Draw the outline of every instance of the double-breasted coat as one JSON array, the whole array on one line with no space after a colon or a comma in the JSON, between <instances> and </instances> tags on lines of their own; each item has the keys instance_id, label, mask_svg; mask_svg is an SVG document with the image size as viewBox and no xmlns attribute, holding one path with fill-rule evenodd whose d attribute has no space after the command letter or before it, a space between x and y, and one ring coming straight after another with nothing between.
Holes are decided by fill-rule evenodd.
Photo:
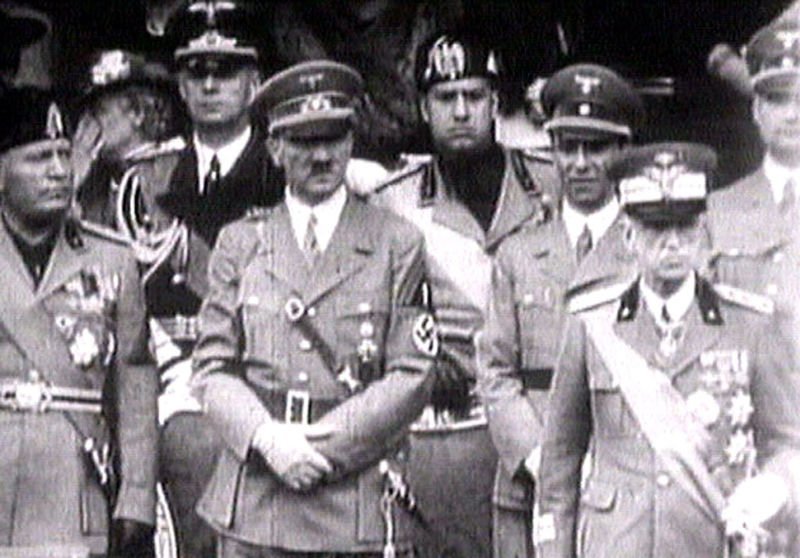
<instances>
[{"instance_id":1,"label":"double-breasted coat","mask_svg":"<svg viewBox=\"0 0 800 558\"><path fill-rule=\"evenodd\" d=\"M527 226L501 243L494 263L491 300L486 325L478 340L479 391L486 407L491 437L500 457L495 482L493 501L498 508L494 531L496 556L506 558L523 557L532 552L530 525L533 506L533 478L525 471L523 461L540 445L547 408L548 395L569 299L591 288L596 289L632 274L633 261L622 242L626 227L624 218L616 220L590 253L580 263L569 240L563 219L557 218L540 226Z\"/></svg>"},{"instance_id":2,"label":"double-breasted coat","mask_svg":"<svg viewBox=\"0 0 800 558\"><path fill-rule=\"evenodd\" d=\"M543 440L537 492L538 515L536 519L537 555L545 558L582 556L601 557L725 556L725 543L723 522L695 501L654 452L618 384L588 332L581 313L569 316L557 365ZM758 469L779 474L791 489L793 485L788 464L800 454L800 422L796 410L800 400L800 376L792 365L789 348L771 326L771 317L742 304L751 304L752 297L735 296L739 304L722 299L711 285L699 279L695 299L684 320L685 331L675 353L665 353L659 348L661 339L651 313L644 307L637 281L620 296L586 309L607 308L615 335L656 370L662 372L685 400L687 409L704 427L708 440L699 452L720 492L727 496L748 473L754 450ZM582 480L582 468L586 451L590 457Z\"/></svg>"},{"instance_id":3,"label":"double-breasted coat","mask_svg":"<svg viewBox=\"0 0 800 558\"><path fill-rule=\"evenodd\" d=\"M491 266L496 252L502 241L529 222L540 223L550 218L556 203L556 177L552 163L509 150L505 152L505 170L494 216L487 232L467 208L448 188L433 157L419 161L377 189L371 200L410 220L424 234L426 241L426 261L429 269L432 301L441 333L442 345L449 358L438 362L440 368L455 367L458 375L473 382L478 378L475 354L475 337L483 326L491 294ZM454 423L452 433L436 427L426 432L428 421L421 423L412 440L413 446L411 479L416 487L421 506L432 523L438 539L424 545L423 556L491 556L491 496L496 454L489 438L481 407L481 421L469 430Z\"/></svg>"},{"instance_id":4,"label":"double-breasted coat","mask_svg":"<svg viewBox=\"0 0 800 558\"><path fill-rule=\"evenodd\" d=\"M407 430L428 400L432 379L432 357L436 343L433 329L424 326L430 318L421 306L425 273L422 238L410 224L349 194L330 244L313 266L307 264L292 231L288 209L284 203L234 223L222 230L209 266L210 290L200 313L201 331L195 354L196 375L193 381L206 413L222 434L225 445L210 483L199 505L199 513L222 535L257 545L298 551L379 552L384 544L384 526L378 506L383 483L377 463L388 458L400 471L407 452L401 451ZM333 435L311 443L335 466L335 474L309 493L291 491L249 447L255 428L269 420L284 420L290 396L298 393L309 399L309 421L333 426ZM330 361L351 362L354 356L361 358L358 375L366 389L353 393L339 380ZM292 320L286 305L302 308L306 326ZM402 523L403 512L395 512Z\"/></svg>"},{"instance_id":5,"label":"double-breasted coat","mask_svg":"<svg viewBox=\"0 0 800 558\"><path fill-rule=\"evenodd\" d=\"M61 388L92 389L102 393L102 414L76 411L19 412L0 407L0 542L0 546L26 546L58 543L76 545L100 554L105 551L109 511L99 484L84 459L82 444L88 435L100 442L112 433L119 451L120 491L112 516L154 524L157 449L156 405L157 375L148 353L144 303L135 260L127 245L95 227L71 221L60 232L44 274L37 288L5 227L0 225L0 260L5 271L0 294L0 323L0 384L40 380Z\"/></svg>"}]
</instances>

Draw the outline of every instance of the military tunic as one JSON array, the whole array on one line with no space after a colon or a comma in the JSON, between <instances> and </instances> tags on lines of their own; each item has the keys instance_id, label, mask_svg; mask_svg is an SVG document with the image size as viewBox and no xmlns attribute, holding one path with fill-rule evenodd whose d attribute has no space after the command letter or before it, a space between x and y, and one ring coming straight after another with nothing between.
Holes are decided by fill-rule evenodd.
<instances>
[{"instance_id":1,"label":"military tunic","mask_svg":"<svg viewBox=\"0 0 800 558\"><path fill-rule=\"evenodd\" d=\"M349 195L328 247L310 267L295 240L285 203L224 227L209 265L210 290L200 313L201 333L195 353L196 376L193 381L208 416L222 434L225 446L208 487L199 504L198 511L222 536L254 545L304 552L380 552L384 542L384 527L379 510L382 482L377 461L385 458L401 471L408 452L401 451L407 429L429 398L433 350L436 343L418 304L425 273L422 238L408 223ZM269 419L280 421L295 417L292 401L307 400L306 415L299 420L333 425L334 434L311 444L334 464L335 474L309 493L294 492L282 483L249 445L255 429ZM365 389L352 393L327 361L352 362L355 356L359 363L352 369ZM302 319L289 318L300 307ZM402 524L402 511L395 514ZM401 529L397 537L408 537Z\"/></svg>"},{"instance_id":2,"label":"military tunic","mask_svg":"<svg viewBox=\"0 0 800 558\"><path fill-rule=\"evenodd\" d=\"M633 275L634 262L624 248L622 241L625 229L625 220L619 217L580 264L561 218L539 226L527 226L504 241L498 250L493 271L491 300L486 325L478 340L479 391L486 406L490 433L500 458L494 488L494 503L497 508L494 529L495 557L524 558L532 552L531 525L534 481L524 469L523 462L541 442L549 390L569 299L581 295L588 288L596 289Z\"/></svg>"},{"instance_id":3,"label":"military tunic","mask_svg":"<svg viewBox=\"0 0 800 558\"><path fill-rule=\"evenodd\" d=\"M6 395L0 408L0 501L0 547L58 544L104 553L107 542L109 509L93 472L88 466L81 446L89 435L99 443L113 433L119 452L120 491L112 517L155 523L155 486L157 451L156 408L157 374L148 355L144 304L135 261L128 247L108 231L71 221L59 233L47 266L37 288L6 228L0 225L0 256L5 272L0 301L3 311L0 330L0 382L4 390L12 383L41 380L60 388L78 388L102 393L102 413L52 410L43 412L13 411Z\"/></svg>"},{"instance_id":4,"label":"military tunic","mask_svg":"<svg viewBox=\"0 0 800 558\"><path fill-rule=\"evenodd\" d=\"M551 162L529 157L518 151L506 151L504 176L492 223L486 232L464 204L454 197L445 183L433 158L424 156L410 162L410 167L377 189L371 200L388 208L412 222L423 232L426 242L426 260L430 275L431 295L448 362L439 361L438 367L455 366L462 377L477 380L475 353L475 335L482 328L490 296L491 263L500 242L529 222L542 222L548 219L555 205L557 180ZM433 414L430 410L414 428L411 479L422 508L436 532L422 551L422 556L491 556L490 502L496 454L488 435L481 407L476 419L463 424L439 425L429 419Z\"/></svg>"},{"instance_id":5,"label":"military tunic","mask_svg":"<svg viewBox=\"0 0 800 558\"><path fill-rule=\"evenodd\" d=\"M694 500L653 451L616 380L587 331L583 312L569 317L556 372L542 448L537 500L539 514L536 519L537 555L545 558L583 556L601 557L726 556L723 524ZM800 454L800 419L795 411L800 401L800 377L792 366L788 347L771 326L771 317L738 303L749 303L752 298L737 296L738 304L723 300L708 283L699 279L695 299L684 319L685 331L675 353L662 352L655 322L640 296L638 280L620 296L585 304L586 311L607 308L616 336L655 369L666 375L675 389L685 398L687 409L704 427L708 440L700 452L714 482L727 497L756 463L759 469L778 474L793 486L787 465ZM590 453L587 477L581 482L584 453Z\"/></svg>"}]
</instances>

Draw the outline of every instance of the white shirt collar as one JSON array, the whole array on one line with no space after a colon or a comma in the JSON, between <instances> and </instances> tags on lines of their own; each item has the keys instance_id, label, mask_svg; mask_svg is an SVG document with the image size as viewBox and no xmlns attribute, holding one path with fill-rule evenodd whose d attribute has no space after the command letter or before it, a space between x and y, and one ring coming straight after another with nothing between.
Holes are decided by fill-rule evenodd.
<instances>
[{"instance_id":1,"label":"white shirt collar","mask_svg":"<svg viewBox=\"0 0 800 558\"><path fill-rule=\"evenodd\" d=\"M695 298L696 280L695 274L691 273L675 293L665 300L648 286L646 284L643 279L640 279L640 291L644 300L646 307L654 318L657 324L664 325L664 320L662 314L662 310L665 304L672 323L681 321L689 310Z\"/></svg>"},{"instance_id":2,"label":"white shirt collar","mask_svg":"<svg viewBox=\"0 0 800 558\"><path fill-rule=\"evenodd\" d=\"M347 198L347 190L343 183L330 197L313 207L293 195L289 186L285 190L285 199L295 237L302 251L308 225L312 210L317 220L315 231L317 242L323 252L329 244L339 220Z\"/></svg>"},{"instance_id":3,"label":"white shirt collar","mask_svg":"<svg viewBox=\"0 0 800 558\"><path fill-rule=\"evenodd\" d=\"M203 189L203 180L209 171L213 156L216 155L220 164L220 174L222 178L227 175L235 164L245 149L252 136L252 127L248 126L241 134L225 145L215 150L211 147L201 142L199 136L195 133L193 137L193 142L197 156L199 181L198 188Z\"/></svg>"},{"instance_id":4,"label":"white shirt collar","mask_svg":"<svg viewBox=\"0 0 800 558\"><path fill-rule=\"evenodd\" d=\"M796 188L800 187L800 168L791 168L781 165L768 152L764 159L763 170L769 182L775 203L779 203L783 200L784 189L786 184L790 179L794 178L796 184ZM800 192L795 191L796 197L800 197Z\"/></svg>"},{"instance_id":5,"label":"white shirt collar","mask_svg":"<svg viewBox=\"0 0 800 558\"><path fill-rule=\"evenodd\" d=\"M619 204L616 197L612 197L610 201L603 207L596 211L589 214L585 214L578 211L570 205L566 199L564 200L562 213L568 236L572 247L575 248L579 237L587 224L592 235L592 245L596 246L598 241L605 234L617 217L619 213Z\"/></svg>"}]
</instances>

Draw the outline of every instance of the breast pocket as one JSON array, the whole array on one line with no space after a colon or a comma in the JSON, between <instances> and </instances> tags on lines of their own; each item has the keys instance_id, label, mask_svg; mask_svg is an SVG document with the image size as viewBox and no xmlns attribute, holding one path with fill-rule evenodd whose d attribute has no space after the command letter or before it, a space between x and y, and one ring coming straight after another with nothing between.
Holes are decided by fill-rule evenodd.
<instances>
[{"instance_id":1,"label":"breast pocket","mask_svg":"<svg viewBox=\"0 0 800 558\"><path fill-rule=\"evenodd\" d=\"M593 429L596 437L617 438L631 435L633 429L632 420L629 416L623 396L617 383L611 374L597 356L590 353L587 365L589 369L589 387L591 394L591 403L593 419Z\"/></svg>"},{"instance_id":2,"label":"breast pocket","mask_svg":"<svg viewBox=\"0 0 800 558\"><path fill-rule=\"evenodd\" d=\"M520 349L521 353L522 368L531 370L552 369L557 357L563 322L563 313L561 309L561 303L560 291L557 286L547 283L537 285L526 286L519 292L515 294L515 304L518 321L521 345Z\"/></svg>"},{"instance_id":3,"label":"breast pocket","mask_svg":"<svg viewBox=\"0 0 800 558\"><path fill-rule=\"evenodd\" d=\"M336 331L337 352L342 359L354 361L372 368L381 367L383 360L387 333L390 326L390 302L386 294L380 291L355 291L342 293L337 300ZM376 374L374 369L370 374Z\"/></svg>"}]
</instances>

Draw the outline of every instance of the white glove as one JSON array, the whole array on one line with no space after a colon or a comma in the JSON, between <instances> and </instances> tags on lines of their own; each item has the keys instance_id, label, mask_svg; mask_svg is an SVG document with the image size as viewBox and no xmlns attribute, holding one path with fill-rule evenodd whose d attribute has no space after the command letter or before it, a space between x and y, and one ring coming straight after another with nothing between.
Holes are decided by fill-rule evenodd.
<instances>
[{"instance_id":1,"label":"white glove","mask_svg":"<svg viewBox=\"0 0 800 558\"><path fill-rule=\"evenodd\" d=\"M722 518L726 525L726 535L744 534L748 531L757 530L766 522L775 516L788 502L788 487L782 478L773 473L763 473L746 479L739 484L729 498L726 507L723 511Z\"/></svg>"},{"instance_id":2,"label":"white glove","mask_svg":"<svg viewBox=\"0 0 800 558\"><path fill-rule=\"evenodd\" d=\"M321 438L331 434L330 426L285 424L276 422L267 422L258 427L253 437L252 446L261 453L275 474L289 487L298 491L308 491L334 470L327 458L310 446L309 439Z\"/></svg>"}]
</instances>

